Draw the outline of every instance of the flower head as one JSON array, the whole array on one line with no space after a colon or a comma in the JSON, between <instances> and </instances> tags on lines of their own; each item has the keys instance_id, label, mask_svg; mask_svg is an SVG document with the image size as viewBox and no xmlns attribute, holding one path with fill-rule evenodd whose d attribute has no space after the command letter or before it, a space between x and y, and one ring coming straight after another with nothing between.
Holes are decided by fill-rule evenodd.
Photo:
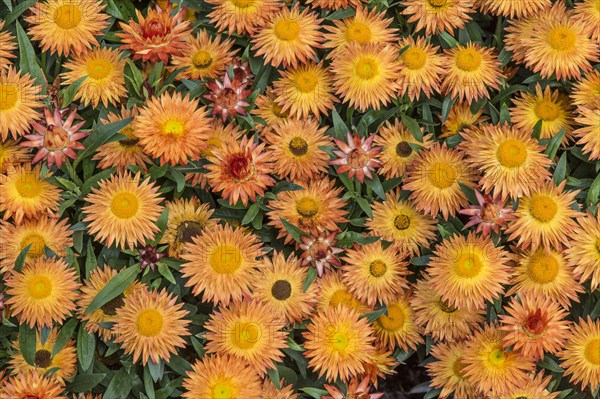
<instances>
[{"instance_id":1,"label":"flower head","mask_svg":"<svg viewBox=\"0 0 600 399\"><path fill-rule=\"evenodd\" d=\"M376 157L381 151L381 147L372 147L372 145L375 135L372 135L367 138L361 138L356 132L353 137L347 132L347 142L334 138L335 143L340 148L333 153L339 157L329 164L341 166L337 169L338 174L347 172L349 178L356 177L359 182L364 183L365 176L373 180L373 171L381 166L381 161Z\"/></svg>"}]
</instances>

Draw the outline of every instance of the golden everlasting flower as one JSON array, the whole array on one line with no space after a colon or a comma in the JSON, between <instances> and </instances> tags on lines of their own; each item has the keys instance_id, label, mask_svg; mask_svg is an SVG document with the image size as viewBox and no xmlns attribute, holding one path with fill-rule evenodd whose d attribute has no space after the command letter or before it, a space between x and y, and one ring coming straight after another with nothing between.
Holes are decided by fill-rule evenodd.
<instances>
[{"instance_id":1,"label":"golden everlasting flower","mask_svg":"<svg viewBox=\"0 0 600 399\"><path fill-rule=\"evenodd\" d=\"M159 228L155 225L164 208L160 203L162 199L158 192L159 187L150 182L150 176L145 181L140 182L141 177L139 173L133 176L128 173L111 176L110 180L102 180L96 188L84 198L89 204L82 209L86 217L82 220L88 224L88 232L108 246L115 244L121 248L127 247L131 248L152 238Z\"/></svg>"},{"instance_id":2,"label":"golden everlasting flower","mask_svg":"<svg viewBox=\"0 0 600 399\"><path fill-rule=\"evenodd\" d=\"M178 79L184 78L193 80L211 78L217 78L222 76L225 71L226 66L232 63L234 54L238 50L232 50L233 41L221 38L218 34L213 39L209 36L208 31L202 29L194 36L189 36L187 40L187 47L183 50L182 54L174 56L171 63L174 69L186 68L178 74Z\"/></svg>"},{"instance_id":3,"label":"golden everlasting flower","mask_svg":"<svg viewBox=\"0 0 600 399\"><path fill-rule=\"evenodd\" d=\"M434 34L445 32L453 33L456 28L461 29L473 18L467 14L475 12L473 0L408 0L402 5L406 7L402 12L403 15L409 15L407 22L410 23L416 22L415 33L425 28L425 36L430 36Z\"/></svg>"},{"instance_id":4,"label":"golden everlasting flower","mask_svg":"<svg viewBox=\"0 0 600 399\"><path fill-rule=\"evenodd\" d=\"M421 334L421 330L415 322L415 317L414 312L409 302L410 295L410 291L406 291L402 296L399 296L387 304L386 312L373 321L372 325L376 335L378 347L384 347L390 350L394 350L398 347L405 351L409 351L411 348L416 349L419 344L423 343L424 338Z\"/></svg>"},{"instance_id":5,"label":"golden everlasting flower","mask_svg":"<svg viewBox=\"0 0 600 399\"><path fill-rule=\"evenodd\" d=\"M181 396L185 399L196 399L198 398L209 399L242 398L259 398L262 392L261 385L257 373L245 363L231 356L218 354L216 355L204 355L201 360L197 360L192 366L192 370L188 372L181 385L185 390Z\"/></svg>"},{"instance_id":6,"label":"golden everlasting flower","mask_svg":"<svg viewBox=\"0 0 600 399\"><path fill-rule=\"evenodd\" d=\"M114 105L126 94L124 72L125 62L120 51L104 47L97 47L83 54L74 56L71 61L62 64L68 71L61 74L63 80L61 85L71 85L83 78L77 90L74 100L81 99L84 105L92 105L95 109L101 102L106 108L109 104Z\"/></svg>"},{"instance_id":7,"label":"golden everlasting flower","mask_svg":"<svg viewBox=\"0 0 600 399\"><path fill-rule=\"evenodd\" d=\"M43 376L38 373L30 370L29 372L17 373L1 381L0 390L0 399L29 399L33 398L40 399L69 399L67 396L63 396L64 386L59 382L49 376Z\"/></svg>"},{"instance_id":8,"label":"golden everlasting flower","mask_svg":"<svg viewBox=\"0 0 600 399\"><path fill-rule=\"evenodd\" d=\"M22 70L17 71L12 67L8 69L0 68L0 132L1 140L5 141L10 135L14 140L30 131L32 122L39 119L40 115L37 109L44 105L39 101L42 97L40 93L41 86L34 86L34 79L28 74L21 76Z\"/></svg>"},{"instance_id":9,"label":"golden everlasting flower","mask_svg":"<svg viewBox=\"0 0 600 399\"><path fill-rule=\"evenodd\" d=\"M189 312L183 309L183 303L177 303L177 299L173 294L169 294L165 289L161 291L148 291L144 289L138 289L131 296L123 298L123 306L117 310L113 330L116 335L114 342L121 345L126 354L133 354L133 362L140 360L144 366L150 361L157 365L161 360L168 362L172 354L177 354L177 348L185 347L184 337L190 335L188 328L190 321L184 318Z\"/></svg>"},{"instance_id":10,"label":"golden everlasting flower","mask_svg":"<svg viewBox=\"0 0 600 399\"><path fill-rule=\"evenodd\" d=\"M438 46L432 46L430 43L426 43L424 37L418 37L416 40L410 36L401 40L399 44L399 48L404 50L400 56L401 65L402 65L400 76L400 94L407 95L411 101L415 101L420 97L422 92L428 98L440 91L440 77L444 72L442 67L443 63L443 57L437 53L439 48Z\"/></svg>"},{"instance_id":11,"label":"golden everlasting flower","mask_svg":"<svg viewBox=\"0 0 600 399\"><path fill-rule=\"evenodd\" d=\"M12 65L11 59L16 57L13 52L17 47L14 36L12 35L10 31L3 30L6 21L1 21L0 24L0 69L9 69Z\"/></svg>"},{"instance_id":12,"label":"golden everlasting flower","mask_svg":"<svg viewBox=\"0 0 600 399\"><path fill-rule=\"evenodd\" d=\"M238 302L250 294L250 287L260 265L256 258L262 256L262 247L258 237L242 229L233 230L230 225L225 226L217 225L208 229L204 229L200 235L191 238L192 242L186 246L186 252L180 256L188 262L183 264L181 271L183 277L188 279L186 286L191 286L193 294L198 296L202 293L202 302L211 302L215 305L220 303L226 306L232 301Z\"/></svg>"},{"instance_id":13,"label":"golden everlasting flower","mask_svg":"<svg viewBox=\"0 0 600 399\"><path fill-rule=\"evenodd\" d=\"M396 46L388 46L382 47L372 44L351 43L346 46L343 52L334 57L331 66L333 77L333 84L337 93L349 106L357 108L361 111L365 111L370 107L378 110L383 106L388 105L398 88L397 77L400 73L401 67Z\"/></svg>"},{"instance_id":14,"label":"golden everlasting flower","mask_svg":"<svg viewBox=\"0 0 600 399\"><path fill-rule=\"evenodd\" d=\"M30 163L31 157L29 150L21 146L16 142L9 139L4 142L0 141L0 173L5 173L11 167L15 167L18 165L25 163Z\"/></svg>"},{"instance_id":15,"label":"golden everlasting flower","mask_svg":"<svg viewBox=\"0 0 600 399\"><path fill-rule=\"evenodd\" d=\"M560 355L562 362L560 366L566 369L565 374L570 376L570 382L581 384L582 391L589 387L592 392L597 389L600 384L600 319L593 320L589 317L585 320L580 318L572 330L572 334L569 335L567 343Z\"/></svg>"},{"instance_id":16,"label":"golden everlasting flower","mask_svg":"<svg viewBox=\"0 0 600 399\"><path fill-rule=\"evenodd\" d=\"M266 62L275 67L283 65L284 69L289 65L295 68L299 65L315 59L315 49L320 48L323 40L323 35L320 30L321 21L315 13L309 12L309 8L300 11L298 3L294 8L290 9L286 7L271 15L269 19L253 37L252 42L256 57L263 56Z\"/></svg>"},{"instance_id":17,"label":"golden everlasting flower","mask_svg":"<svg viewBox=\"0 0 600 399\"><path fill-rule=\"evenodd\" d=\"M465 378L464 369L465 368L464 355L469 341L459 341L444 343L439 343L431 347L431 354L436 360L426 365L428 375L431 377L431 385L441 390L439 397L444 399L453 394L455 398L472 398L476 397L476 389L471 382Z\"/></svg>"},{"instance_id":18,"label":"golden everlasting flower","mask_svg":"<svg viewBox=\"0 0 600 399\"><path fill-rule=\"evenodd\" d=\"M75 271L63 261L56 259L39 258L29 263L26 263L21 272L10 272L5 283L7 288L6 293L11 296L5 303L11 306L12 313L19 318L20 323L27 324L32 328L51 327L54 321L62 324L69 314L76 308L75 303L79 295L78 290L80 286Z\"/></svg>"},{"instance_id":19,"label":"golden everlasting flower","mask_svg":"<svg viewBox=\"0 0 600 399\"><path fill-rule=\"evenodd\" d=\"M72 53L80 54L99 45L96 38L109 24L108 20L110 16L104 12L105 4L99 0L48 0L44 2L38 2L30 9L32 13L25 19L30 25L28 32L33 40L40 41L42 51L56 52L60 56L67 56Z\"/></svg>"},{"instance_id":20,"label":"golden everlasting flower","mask_svg":"<svg viewBox=\"0 0 600 399\"><path fill-rule=\"evenodd\" d=\"M207 353L217 353L231 356L239 361L246 363L260 375L264 376L268 369L274 369L276 362L281 362L284 356L282 349L287 347L287 332L283 331L285 321L271 311L270 306L254 301L243 301L237 303L233 303L214 312L204 326L207 330L205 337L207 341L206 347Z\"/></svg>"},{"instance_id":21,"label":"golden everlasting flower","mask_svg":"<svg viewBox=\"0 0 600 399\"><path fill-rule=\"evenodd\" d=\"M579 275L581 283L590 280L590 287L593 292L600 284L600 213L595 218L591 213L587 213L585 216L578 219L578 225L570 233L571 239L570 246L567 250L567 258L569 262L574 268L575 274Z\"/></svg>"},{"instance_id":22,"label":"golden everlasting flower","mask_svg":"<svg viewBox=\"0 0 600 399\"><path fill-rule=\"evenodd\" d=\"M441 298L449 304L456 307L474 309L484 307L485 302L497 299L504 293L504 285L508 283L511 275L511 270L508 264L509 260L507 252L495 246L491 238L487 237L476 236L473 232L469 232L468 236L456 235L442 241L434 250L434 255L429 262L427 271L431 277L431 287L439 293Z\"/></svg>"},{"instance_id":23,"label":"golden everlasting flower","mask_svg":"<svg viewBox=\"0 0 600 399\"><path fill-rule=\"evenodd\" d=\"M52 328L49 332L43 343L40 332L36 330L36 337L34 361L33 365L28 364L20 350L20 344L18 339L12 343L12 347L15 352L11 357L10 366L13 370L13 373L23 373L29 371L33 371L41 375L52 369L57 369L51 376L59 382L64 384L65 380L73 376L77 369L77 353L74 340L70 339L58 352L53 355L52 353L57 340L58 329Z\"/></svg>"},{"instance_id":24,"label":"golden everlasting flower","mask_svg":"<svg viewBox=\"0 0 600 399\"><path fill-rule=\"evenodd\" d=\"M339 306L335 308L330 307L317 313L307 326L307 331L303 333L305 350L304 355L308 360L308 366L316 372L319 377L325 376L326 380L330 382L339 378L343 381L347 381L352 377L365 371L365 363L370 362L370 357L375 353L373 330L366 318L361 318L360 314L346 307Z\"/></svg>"},{"instance_id":25,"label":"golden everlasting flower","mask_svg":"<svg viewBox=\"0 0 600 399\"><path fill-rule=\"evenodd\" d=\"M139 144L147 154L155 158L159 158L161 164L168 163L172 165L186 165L189 159L195 160L199 158L202 148L206 147L206 142L210 120L207 115L205 107L200 107L198 99L192 99L187 93L183 98L180 93L170 94L166 92L159 97L152 97L134 120L135 135L139 140Z\"/></svg>"},{"instance_id":26,"label":"golden everlasting flower","mask_svg":"<svg viewBox=\"0 0 600 399\"><path fill-rule=\"evenodd\" d=\"M466 196L460 187L459 182L471 188L475 187L476 174L465 162L463 154L453 149L448 149L445 142L441 146L436 142L427 150L421 151L404 177L404 183L402 189L412 191L409 199L413 202L417 209L435 217L440 211L446 221L449 216L454 216L459 209L465 208L468 204Z\"/></svg>"},{"instance_id":27,"label":"golden everlasting flower","mask_svg":"<svg viewBox=\"0 0 600 399\"><path fill-rule=\"evenodd\" d=\"M530 248L533 252L540 246L558 249L568 245L568 235L577 226L573 218L583 215L571 207L575 202L575 197L579 191L564 192L566 180L556 187L552 181L539 184L536 188L531 189L529 195L520 198L519 205L515 213L516 218L508 227L509 240L517 240L517 246L524 248Z\"/></svg>"},{"instance_id":28,"label":"golden everlasting flower","mask_svg":"<svg viewBox=\"0 0 600 399\"><path fill-rule=\"evenodd\" d=\"M212 12L207 15L213 25L214 24L219 32L227 30L229 34L235 33L239 35L252 35L260 29L269 18L273 14L277 12L285 4L279 0L205 0L213 6Z\"/></svg>"},{"instance_id":29,"label":"golden everlasting flower","mask_svg":"<svg viewBox=\"0 0 600 399\"><path fill-rule=\"evenodd\" d=\"M30 164L24 164L23 166L19 165L10 168L7 173L0 175L0 212L4 213L3 219L6 220L12 218L16 224L21 224L23 218L34 219L40 216L45 215L51 216L58 210L61 190L45 180L52 175L41 176L40 165L32 168Z\"/></svg>"}]
</instances>

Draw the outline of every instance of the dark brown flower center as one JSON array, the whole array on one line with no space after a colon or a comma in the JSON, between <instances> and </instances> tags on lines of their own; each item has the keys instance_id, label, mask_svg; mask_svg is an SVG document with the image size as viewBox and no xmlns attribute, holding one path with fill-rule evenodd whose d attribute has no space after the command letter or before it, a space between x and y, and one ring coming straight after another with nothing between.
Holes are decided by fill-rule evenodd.
<instances>
[{"instance_id":1,"label":"dark brown flower center","mask_svg":"<svg viewBox=\"0 0 600 399\"><path fill-rule=\"evenodd\" d=\"M192 243L192 238L201 234L204 228L203 224L197 221L185 221L177 227L177 240L181 242L188 243Z\"/></svg>"},{"instance_id":2,"label":"dark brown flower center","mask_svg":"<svg viewBox=\"0 0 600 399\"><path fill-rule=\"evenodd\" d=\"M43 368L47 368L51 365L52 361L51 354L48 350L42 349L35 352L34 363L36 367Z\"/></svg>"},{"instance_id":3,"label":"dark brown flower center","mask_svg":"<svg viewBox=\"0 0 600 399\"><path fill-rule=\"evenodd\" d=\"M452 313L456 312L457 308L448 304L448 302L440 299L439 302L439 309L446 313Z\"/></svg>"},{"instance_id":4,"label":"dark brown flower center","mask_svg":"<svg viewBox=\"0 0 600 399\"><path fill-rule=\"evenodd\" d=\"M127 138L125 139L119 140L119 143L124 147L131 147L136 146L139 141L139 139L137 138Z\"/></svg>"},{"instance_id":5,"label":"dark brown flower center","mask_svg":"<svg viewBox=\"0 0 600 399\"><path fill-rule=\"evenodd\" d=\"M290 283L286 280L277 280L273 285L271 289L271 293L273 297L280 301L286 300L291 296L292 288Z\"/></svg>"},{"instance_id":6,"label":"dark brown flower center","mask_svg":"<svg viewBox=\"0 0 600 399\"><path fill-rule=\"evenodd\" d=\"M120 295L114 298L102 306L101 309L104 313L105 315L112 316L116 315L116 310L123 306L124 304L123 296L121 293Z\"/></svg>"},{"instance_id":7,"label":"dark brown flower center","mask_svg":"<svg viewBox=\"0 0 600 399\"><path fill-rule=\"evenodd\" d=\"M412 149L408 142L404 141L400 142L396 145L396 154L400 157L405 158L411 155L413 150Z\"/></svg>"}]
</instances>

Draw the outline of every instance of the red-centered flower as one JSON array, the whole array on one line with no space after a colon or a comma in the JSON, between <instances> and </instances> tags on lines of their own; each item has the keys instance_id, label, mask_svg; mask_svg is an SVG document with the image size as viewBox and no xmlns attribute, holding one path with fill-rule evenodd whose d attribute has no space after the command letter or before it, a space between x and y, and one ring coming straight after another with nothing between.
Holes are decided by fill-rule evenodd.
<instances>
[{"instance_id":1,"label":"red-centered flower","mask_svg":"<svg viewBox=\"0 0 600 399\"><path fill-rule=\"evenodd\" d=\"M224 123L230 115L234 118L237 114L246 115L245 107L250 105L245 99L251 94L251 90L247 89L247 85L236 78L232 81L226 72L222 81L218 80L208 83L210 93L203 96L210 101L213 108L212 115L220 115Z\"/></svg>"},{"instance_id":2,"label":"red-centered flower","mask_svg":"<svg viewBox=\"0 0 600 399\"><path fill-rule=\"evenodd\" d=\"M382 151L381 147L372 148L372 143L376 135L372 135L365 139L360 137L357 132L353 137L347 132L347 143L337 139L333 139L340 150L333 152L338 158L329 163L333 165L340 165L341 167L337 169L338 174L348 172L348 178L356 177L360 183L364 183L365 175L370 179L373 179L372 171L381 166L381 161L375 157Z\"/></svg>"},{"instance_id":3,"label":"red-centered flower","mask_svg":"<svg viewBox=\"0 0 600 399\"><path fill-rule=\"evenodd\" d=\"M345 396L337 387L325 384L324 386L330 396L322 396L322 399L350 399L348 398L357 399L378 399L383 397L384 393L369 393L371 387L370 382L368 376L359 383L357 377L351 380L348 386L348 391Z\"/></svg>"},{"instance_id":4,"label":"red-centered flower","mask_svg":"<svg viewBox=\"0 0 600 399\"><path fill-rule=\"evenodd\" d=\"M478 205L470 205L468 209L459 210L460 214L471 216L464 228L468 228L477 225L476 233L481 232L484 237L488 237L493 230L496 234L500 234L500 227L507 227L507 221L515 219L512 208L504 206L507 203L498 196L493 197L487 194L484 195L477 190L474 191L478 201Z\"/></svg>"},{"instance_id":5,"label":"red-centered flower","mask_svg":"<svg viewBox=\"0 0 600 399\"><path fill-rule=\"evenodd\" d=\"M39 150L32 161L33 164L43 159L47 159L48 165L50 167L55 164L60 168L66 156L75 160L77 156L75 150L81 150L86 148L78 141L92 133L79 131L86 121L75 122L77 115L77 109L73 109L63 122L63 117L68 113L68 109L60 109L56 106L53 113L47 108L44 109L45 118L40 122L32 122L32 125L37 134L31 134L23 136L28 140L21 143L22 146L28 147L39 148Z\"/></svg>"},{"instance_id":6,"label":"red-centered flower","mask_svg":"<svg viewBox=\"0 0 600 399\"><path fill-rule=\"evenodd\" d=\"M337 233L334 232L330 234L323 234L317 237L309 236L301 236L302 244L298 245L303 251L301 256L303 266L313 265L317 270L319 278L323 275L324 269L329 269L334 265L339 268L342 264L336 255L344 251L340 248L335 247L335 237Z\"/></svg>"},{"instance_id":7,"label":"red-centered flower","mask_svg":"<svg viewBox=\"0 0 600 399\"><path fill-rule=\"evenodd\" d=\"M163 61L161 62L168 63L171 56L179 55L183 52L187 45L186 40L188 36L192 31L190 27L190 22L183 20L185 12L182 8L176 15L171 16L171 7L170 5L164 10L157 6L156 9L149 8L146 18L136 9L136 14L138 23L132 20L119 23L124 32L116 35L121 38L123 43L119 48L123 50L130 50L133 54L133 60L138 60L154 62Z\"/></svg>"}]
</instances>

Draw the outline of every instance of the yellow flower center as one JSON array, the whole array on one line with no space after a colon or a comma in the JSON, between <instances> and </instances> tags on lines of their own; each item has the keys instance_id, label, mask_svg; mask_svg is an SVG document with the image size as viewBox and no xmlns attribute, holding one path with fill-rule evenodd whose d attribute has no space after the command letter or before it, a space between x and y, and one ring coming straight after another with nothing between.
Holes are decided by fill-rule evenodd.
<instances>
[{"instance_id":1,"label":"yellow flower center","mask_svg":"<svg viewBox=\"0 0 600 399\"><path fill-rule=\"evenodd\" d=\"M310 197L303 197L296 202L296 209L298 213L304 218L309 219L313 217L318 213L319 209L319 203L314 199Z\"/></svg>"},{"instance_id":2,"label":"yellow flower center","mask_svg":"<svg viewBox=\"0 0 600 399\"><path fill-rule=\"evenodd\" d=\"M382 329L393 332L397 331L404 327L406 320L406 316L403 310L399 305L395 304L390 304L387 309L387 315L383 314L377 320L377 322Z\"/></svg>"},{"instance_id":3,"label":"yellow flower center","mask_svg":"<svg viewBox=\"0 0 600 399\"><path fill-rule=\"evenodd\" d=\"M86 68L89 77L96 80L100 80L108 77L111 73L113 69L113 66L110 60L104 59L93 59L88 62Z\"/></svg>"},{"instance_id":4,"label":"yellow flower center","mask_svg":"<svg viewBox=\"0 0 600 399\"><path fill-rule=\"evenodd\" d=\"M461 357L459 357L453 362L452 366L452 370L455 375L456 376L462 379L464 378L464 373L463 371L466 364L461 361Z\"/></svg>"},{"instance_id":5,"label":"yellow flower center","mask_svg":"<svg viewBox=\"0 0 600 399\"><path fill-rule=\"evenodd\" d=\"M495 367L499 368L503 366L505 362L506 356L504 352L503 352L501 348L495 348L495 349L491 351L488 355L488 359L489 363Z\"/></svg>"},{"instance_id":6,"label":"yellow flower center","mask_svg":"<svg viewBox=\"0 0 600 399\"><path fill-rule=\"evenodd\" d=\"M253 5L255 0L229 0L232 2L235 7L242 8L247 8Z\"/></svg>"},{"instance_id":7,"label":"yellow flower center","mask_svg":"<svg viewBox=\"0 0 600 399\"><path fill-rule=\"evenodd\" d=\"M16 104L18 100L19 96L18 88L16 84L8 83L0 83L0 112L9 110L13 108Z\"/></svg>"},{"instance_id":8,"label":"yellow flower center","mask_svg":"<svg viewBox=\"0 0 600 399\"><path fill-rule=\"evenodd\" d=\"M30 233L25 236L21 243L20 247L21 251L31 244L31 246L27 255L28 258L38 258L43 255L46 244L44 237L39 234L34 232L35 233Z\"/></svg>"},{"instance_id":9,"label":"yellow flower center","mask_svg":"<svg viewBox=\"0 0 600 399\"><path fill-rule=\"evenodd\" d=\"M551 101L547 100L542 100L537 102L534 108L534 112L536 117L544 121L553 121L557 119L560 115L560 111L561 109L559 105Z\"/></svg>"},{"instance_id":10,"label":"yellow flower center","mask_svg":"<svg viewBox=\"0 0 600 399\"><path fill-rule=\"evenodd\" d=\"M289 143L288 147L290 151L293 155L298 156L302 156L308 153L308 143L303 138L299 137L294 137Z\"/></svg>"},{"instance_id":11,"label":"yellow flower center","mask_svg":"<svg viewBox=\"0 0 600 399\"><path fill-rule=\"evenodd\" d=\"M459 258L456 261L454 267L455 272L459 277L468 278L473 278L479 275L483 267L483 263L479 255L472 253L472 249L465 249L465 253L461 254Z\"/></svg>"},{"instance_id":12,"label":"yellow flower center","mask_svg":"<svg viewBox=\"0 0 600 399\"><path fill-rule=\"evenodd\" d=\"M435 187L439 189L445 189L450 187L456 182L457 178L457 173L456 169L452 164L440 162L435 162L431 167L428 173L428 177L431 184Z\"/></svg>"},{"instance_id":13,"label":"yellow flower center","mask_svg":"<svg viewBox=\"0 0 600 399\"><path fill-rule=\"evenodd\" d=\"M128 219L133 217L137 214L139 207L139 202L138 198L134 194L127 192L121 192L113 196L111 203L111 210L113 214L117 217L121 219Z\"/></svg>"},{"instance_id":14,"label":"yellow flower center","mask_svg":"<svg viewBox=\"0 0 600 399\"><path fill-rule=\"evenodd\" d=\"M163 134L174 137L181 137L185 132L185 124L182 120L175 118L169 118L164 124L162 130Z\"/></svg>"},{"instance_id":15,"label":"yellow flower center","mask_svg":"<svg viewBox=\"0 0 600 399\"><path fill-rule=\"evenodd\" d=\"M236 389L232 386L226 382L219 382L212 388L211 393L211 399L231 399L237 397Z\"/></svg>"},{"instance_id":16,"label":"yellow flower center","mask_svg":"<svg viewBox=\"0 0 600 399\"><path fill-rule=\"evenodd\" d=\"M349 343L349 339L348 335L344 332L340 331L337 331L331 338L331 347L339 352L344 352L346 348L347 348Z\"/></svg>"},{"instance_id":17,"label":"yellow flower center","mask_svg":"<svg viewBox=\"0 0 600 399\"><path fill-rule=\"evenodd\" d=\"M61 6L57 8L54 14L54 21L60 28L65 29L70 29L74 28L78 26L82 19L82 13L80 8L77 5L67 4Z\"/></svg>"},{"instance_id":18,"label":"yellow flower center","mask_svg":"<svg viewBox=\"0 0 600 399\"><path fill-rule=\"evenodd\" d=\"M302 92L305 93L313 92L317 86L319 82L319 75L312 71L304 71L297 75L294 81L294 83L297 89Z\"/></svg>"},{"instance_id":19,"label":"yellow flower center","mask_svg":"<svg viewBox=\"0 0 600 399\"><path fill-rule=\"evenodd\" d=\"M600 365L600 338L595 338L590 340L585 347L585 358L591 363L597 366Z\"/></svg>"},{"instance_id":20,"label":"yellow flower center","mask_svg":"<svg viewBox=\"0 0 600 399\"><path fill-rule=\"evenodd\" d=\"M386 274L387 270L387 266L386 263L381 260L378 259L370 263L369 267L369 271L372 276L377 278L382 276Z\"/></svg>"},{"instance_id":21,"label":"yellow flower center","mask_svg":"<svg viewBox=\"0 0 600 399\"><path fill-rule=\"evenodd\" d=\"M209 261L210 265L215 272L221 274L232 274L238 270L242 264L243 258L242 253L239 248L234 245L227 243L218 246L210 256Z\"/></svg>"},{"instance_id":22,"label":"yellow flower center","mask_svg":"<svg viewBox=\"0 0 600 399\"><path fill-rule=\"evenodd\" d=\"M528 266L528 274L531 279L537 283L544 284L554 281L559 272L559 263L553 254L546 254L545 250L541 249L531 256Z\"/></svg>"},{"instance_id":23,"label":"yellow flower center","mask_svg":"<svg viewBox=\"0 0 600 399\"><path fill-rule=\"evenodd\" d=\"M404 52L401 57L406 67L412 70L419 70L425 65L427 57L427 53L423 49L415 47L411 47Z\"/></svg>"},{"instance_id":24,"label":"yellow flower center","mask_svg":"<svg viewBox=\"0 0 600 399\"><path fill-rule=\"evenodd\" d=\"M45 275L35 275L30 278L27 282L27 289L28 293L32 298L40 300L46 298L51 295L53 288L52 281L49 276Z\"/></svg>"},{"instance_id":25,"label":"yellow flower center","mask_svg":"<svg viewBox=\"0 0 600 399\"><path fill-rule=\"evenodd\" d=\"M42 182L36 177L34 173L26 173L19 177L15 182L15 187L20 196L24 198L31 198L39 196L43 190Z\"/></svg>"},{"instance_id":26,"label":"yellow flower center","mask_svg":"<svg viewBox=\"0 0 600 399\"><path fill-rule=\"evenodd\" d=\"M566 27L556 27L549 32L547 39L547 43L554 49L560 51L569 51L575 49L576 39L576 35L574 31Z\"/></svg>"},{"instance_id":27,"label":"yellow flower center","mask_svg":"<svg viewBox=\"0 0 600 399\"><path fill-rule=\"evenodd\" d=\"M409 228L411 223L410 219L407 215L401 214L395 217L394 221L394 225L397 230L405 230Z\"/></svg>"},{"instance_id":28,"label":"yellow flower center","mask_svg":"<svg viewBox=\"0 0 600 399\"><path fill-rule=\"evenodd\" d=\"M133 126L130 124L120 130L119 133L124 135L128 137L129 138L135 138L134 130L135 130Z\"/></svg>"},{"instance_id":29,"label":"yellow flower center","mask_svg":"<svg viewBox=\"0 0 600 399\"><path fill-rule=\"evenodd\" d=\"M535 195L530 198L529 204L529 212L533 218L542 223L547 223L551 221L555 216L558 210L558 207L555 200L549 196L541 195Z\"/></svg>"},{"instance_id":30,"label":"yellow flower center","mask_svg":"<svg viewBox=\"0 0 600 399\"><path fill-rule=\"evenodd\" d=\"M347 28L345 36L348 42L369 43L372 35L370 27L366 24L362 22L356 21L352 21Z\"/></svg>"},{"instance_id":31,"label":"yellow flower center","mask_svg":"<svg viewBox=\"0 0 600 399\"><path fill-rule=\"evenodd\" d=\"M362 57L355 63L354 70L355 74L359 77L365 80L370 80L376 77L379 73L379 64L376 60L371 57Z\"/></svg>"},{"instance_id":32,"label":"yellow flower center","mask_svg":"<svg viewBox=\"0 0 600 399\"><path fill-rule=\"evenodd\" d=\"M295 40L299 35L300 25L296 20L284 18L276 22L274 26L274 32L277 38L284 41L288 41Z\"/></svg>"},{"instance_id":33,"label":"yellow flower center","mask_svg":"<svg viewBox=\"0 0 600 399\"><path fill-rule=\"evenodd\" d=\"M431 7L436 8L440 8L444 7L447 3L447 0L427 0L428 3Z\"/></svg>"},{"instance_id":34,"label":"yellow flower center","mask_svg":"<svg viewBox=\"0 0 600 399\"><path fill-rule=\"evenodd\" d=\"M481 55L476 49L472 48L466 48L458 51L456 55L456 65L461 71L471 72L476 70L480 67L482 59Z\"/></svg>"},{"instance_id":35,"label":"yellow flower center","mask_svg":"<svg viewBox=\"0 0 600 399\"><path fill-rule=\"evenodd\" d=\"M506 140L500 144L497 150L496 155L498 160L500 164L508 168L514 168L519 167L525 164L527 157L528 153L525 144L515 138Z\"/></svg>"},{"instance_id":36,"label":"yellow flower center","mask_svg":"<svg viewBox=\"0 0 600 399\"><path fill-rule=\"evenodd\" d=\"M331 297L329 301L330 306L336 307L340 304L348 306L353 307L353 303L354 299L350 293L346 290L344 289L340 289L336 291L335 291L333 295Z\"/></svg>"},{"instance_id":37,"label":"yellow flower center","mask_svg":"<svg viewBox=\"0 0 600 399\"><path fill-rule=\"evenodd\" d=\"M164 319L162 313L155 309L147 309L142 311L141 311L136 320L137 330L138 328L138 333L146 337L153 337L159 334L162 330L164 323Z\"/></svg>"},{"instance_id":38,"label":"yellow flower center","mask_svg":"<svg viewBox=\"0 0 600 399\"><path fill-rule=\"evenodd\" d=\"M210 52L203 50L198 50L194 55L192 59L192 63L195 68L200 69L205 69L211 66L213 61Z\"/></svg>"},{"instance_id":39,"label":"yellow flower center","mask_svg":"<svg viewBox=\"0 0 600 399\"><path fill-rule=\"evenodd\" d=\"M258 326L254 323L246 323L237 324L234 333L233 331L232 338L233 344L240 349L247 350L253 348L259 340L261 334Z\"/></svg>"}]
</instances>

